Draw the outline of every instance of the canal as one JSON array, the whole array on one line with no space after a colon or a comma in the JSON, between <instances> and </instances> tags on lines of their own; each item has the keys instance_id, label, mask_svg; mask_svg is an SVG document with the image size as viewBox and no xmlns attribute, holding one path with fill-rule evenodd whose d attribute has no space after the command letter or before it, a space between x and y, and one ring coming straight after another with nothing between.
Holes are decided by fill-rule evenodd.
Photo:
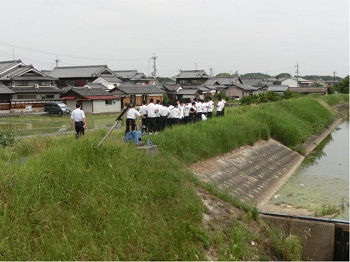
<instances>
[{"instance_id":1,"label":"canal","mask_svg":"<svg viewBox=\"0 0 350 262\"><path fill-rule=\"evenodd\" d=\"M334 130L327 137L303 162L292 177L288 181L271 200L269 204L280 205L288 205L299 208L315 211L318 216L330 215L331 218L344 221L349 221L349 121L344 121Z\"/></svg>"}]
</instances>

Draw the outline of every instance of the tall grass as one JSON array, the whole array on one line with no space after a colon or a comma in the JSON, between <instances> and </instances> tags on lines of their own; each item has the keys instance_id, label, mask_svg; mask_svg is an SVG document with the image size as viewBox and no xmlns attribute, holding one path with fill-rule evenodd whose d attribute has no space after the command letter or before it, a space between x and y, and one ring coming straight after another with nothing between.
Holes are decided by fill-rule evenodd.
<instances>
[{"instance_id":1,"label":"tall grass","mask_svg":"<svg viewBox=\"0 0 350 262\"><path fill-rule=\"evenodd\" d=\"M259 140L273 138L287 146L293 148L307 140L311 135L319 133L333 121L335 116L330 110L322 105L317 99L308 97L263 104L256 106L246 106L239 108L228 108L225 117L221 118L215 118L193 124L182 126L177 126L153 137L154 143L160 146L164 151L175 155L186 163L194 162L198 160L207 158L224 153L241 146L254 143Z\"/></svg>"},{"instance_id":2,"label":"tall grass","mask_svg":"<svg viewBox=\"0 0 350 262\"><path fill-rule=\"evenodd\" d=\"M149 137L160 149L160 154L154 156L145 154L134 146L123 142L123 131L115 131L105 142L102 147L97 147L98 142L106 134L106 130L90 131L81 139L74 139L73 134L56 137L36 137L22 139L12 147L0 148L0 260L204 260L206 252L211 246L221 251L219 259L271 259L264 241L265 234L252 235L247 225L234 221L233 228L213 237L203 230L201 223L204 208L193 187L196 179L183 169L185 164L224 153L241 146L272 137L290 146L303 142L309 135L318 132L332 121L333 114L312 97L294 100L232 109L228 108L225 117L212 119L192 125L178 126ZM296 258L299 251L294 240L290 247L283 237L275 241L275 248L282 258ZM251 217L255 217L254 209L235 203ZM262 247L258 252L250 247L252 241L260 242Z\"/></svg>"},{"instance_id":3,"label":"tall grass","mask_svg":"<svg viewBox=\"0 0 350 262\"><path fill-rule=\"evenodd\" d=\"M0 254L2 260L183 260L195 260L204 258L201 250L203 237L198 237L198 232L202 232L200 225L203 207L193 189L185 178L176 159L165 157L151 157L138 151L133 145L117 144L107 144L97 150L98 132L77 140L72 137L50 138L50 145L27 159L19 165L10 161L4 168L0 169Z\"/></svg>"}]
</instances>

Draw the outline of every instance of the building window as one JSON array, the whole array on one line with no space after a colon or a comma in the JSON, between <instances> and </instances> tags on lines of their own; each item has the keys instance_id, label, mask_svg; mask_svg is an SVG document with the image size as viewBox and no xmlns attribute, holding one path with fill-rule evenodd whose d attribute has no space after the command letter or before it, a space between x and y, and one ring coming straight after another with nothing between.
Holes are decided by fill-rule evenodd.
<instances>
[{"instance_id":1,"label":"building window","mask_svg":"<svg viewBox=\"0 0 350 262\"><path fill-rule=\"evenodd\" d=\"M22 86L28 86L28 82L26 81L21 81L17 83L19 84L17 85Z\"/></svg>"},{"instance_id":2,"label":"building window","mask_svg":"<svg viewBox=\"0 0 350 262\"><path fill-rule=\"evenodd\" d=\"M134 103L135 105L136 99L136 95L130 95L130 103Z\"/></svg>"},{"instance_id":3,"label":"building window","mask_svg":"<svg viewBox=\"0 0 350 262\"><path fill-rule=\"evenodd\" d=\"M17 98L20 99L36 99L36 95L32 95L26 94L28 95L25 94L23 95L17 95Z\"/></svg>"},{"instance_id":4,"label":"building window","mask_svg":"<svg viewBox=\"0 0 350 262\"><path fill-rule=\"evenodd\" d=\"M112 105L113 101L114 100L105 100L105 105Z\"/></svg>"}]
</instances>

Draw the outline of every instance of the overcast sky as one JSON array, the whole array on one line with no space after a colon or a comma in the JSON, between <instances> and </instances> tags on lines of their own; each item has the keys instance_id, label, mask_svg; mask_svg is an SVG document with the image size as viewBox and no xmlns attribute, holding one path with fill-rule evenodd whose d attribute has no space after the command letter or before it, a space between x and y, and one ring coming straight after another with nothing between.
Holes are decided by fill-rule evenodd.
<instances>
[{"instance_id":1,"label":"overcast sky","mask_svg":"<svg viewBox=\"0 0 350 262\"><path fill-rule=\"evenodd\" d=\"M224 72L240 74L258 72L274 75L285 72L295 75L298 63L299 75L332 75L335 71L337 76L344 77L349 74L349 0L29 0L0 0L1 6L0 25L0 61L18 59L40 70L46 70L55 68L55 59L60 59L59 66L93 65L107 65L112 70L129 70L134 69L149 75L153 70L153 61L150 57L156 56L157 75L165 77L175 76L180 70L204 69L209 75L211 68L214 75Z\"/></svg>"}]
</instances>

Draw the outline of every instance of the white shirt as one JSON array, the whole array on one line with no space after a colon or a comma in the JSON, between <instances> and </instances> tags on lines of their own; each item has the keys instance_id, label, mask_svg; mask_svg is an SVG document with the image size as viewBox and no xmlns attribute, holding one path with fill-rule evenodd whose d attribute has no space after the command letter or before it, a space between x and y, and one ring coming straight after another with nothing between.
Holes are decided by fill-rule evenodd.
<instances>
[{"instance_id":1,"label":"white shirt","mask_svg":"<svg viewBox=\"0 0 350 262\"><path fill-rule=\"evenodd\" d=\"M146 105L142 105L141 107L140 105L139 111L141 115L146 115L147 113L147 106Z\"/></svg>"},{"instance_id":2,"label":"white shirt","mask_svg":"<svg viewBox=\"0 0 350 262\"><path fill-rule=\"evenodd\" d=\"M203 102L202 105L202 111L203 113L207 113L208 109L207 107L207 103L205 102Z\"/></svg>"},{"instance_id":3,"label":"white shirt","mask_svg":"<svg viewBox=\"0 0 350 262\"><path fill-rule=\"evenodd\" d=\"M217 104L217 111L222 111L224 107L224 102L223 101L219 101Z\"/></svg>"},{"instance_id":4,"label":"white shirt","mask_svg":"<svg viewBox=\"0 0 350 262\"><path fill-rule=\"evenodd\" d=\"M214 103L212 100L208 101L207 104L208 112L212 112L213 111Z\"/></svg>"},{"instance_id":5,"label":"white shirt","mask_svg":"<svg viewBox=\"0 0 350 262\"><path fill-rule=\"evenodd\" d=\"M131 119L135 119L135 118L140 116L141 115L139 111L138 111L134 108L130 108L127 113L127 118Z\"/></svg>"},{"instance_id":6,"label":"white shirt","mask_svg":"<svg viewBox=\"0 0 350 262\"><path fill-rule=\"evenodd\" d=\"M151 118L157 117L156 116L156 111L155 111L156 109L154 104L153 103L149 103L147 106L147 116Z\"/></svg>"},{"instance_id":7,"label":"white shirt","mask_svg":"<svg viewBox=\"0 0 350 262\"><path fill-rule=\"evenodd\" d=\"M180 119L181 118L181 114L180 111L177 107L173 107L173 108L170 112L170 118L176 118Z\"/></svg>"},{"instance_id":8,"label":"white shirt","mask_svg":"<svg viewBox=\"0 0 350 262\"><path fill-rule=\"evenodd\" d=\"M202 103L201 102L197 102L196 105L196 107L197 113L201 113L202 111Z\"/></svg>"},{"instance_id":9,"label":"white shirt","mask_svg":"<svg viewBox=\"0 0 350 262\"><path fill-rule=\"evenodd\" d=\"M164 106L161 106L160 111L160 116L163 116L164 117L169 115L169 111L168 107Z\"/></svg>"},{"instance_id":10,"label":"white shirt","mask_svg":"<svg viewBox=\"0 0 350 262\"><path fill-rule=\"evenodd\" d=\"M73 110L71 115L71 119L75 122L82 122L85 117L84 111L79 108L77 108Z\"/></svg>"}]
</instances>

